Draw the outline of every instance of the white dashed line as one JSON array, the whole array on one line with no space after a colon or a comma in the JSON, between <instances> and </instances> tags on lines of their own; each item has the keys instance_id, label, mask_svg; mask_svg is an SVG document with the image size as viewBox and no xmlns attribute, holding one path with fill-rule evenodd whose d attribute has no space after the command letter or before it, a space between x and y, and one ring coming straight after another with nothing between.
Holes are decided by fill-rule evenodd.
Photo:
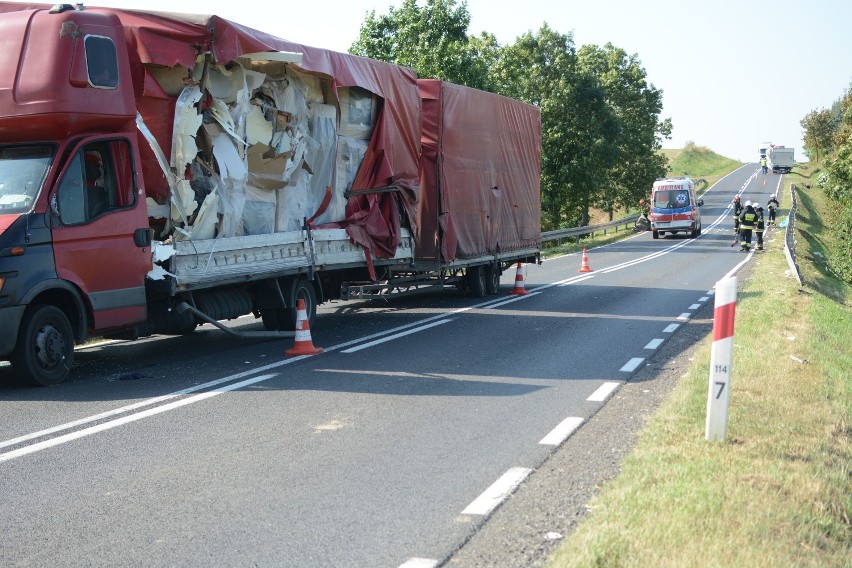
<instances>
[{"instance_id":1,"label":"white dashed line","mask_svg":"<svg viewBox=\"0 0 852 568\"><path fill-rule=\"evenodd\" d=\"M637 369L640 364L644 361L644 358L633 358L619 370L625 372L632 372Z\"/></svg>"},{"instance_id":2,"label":"white dashed line","mask_svg":"<svg viewBox=\"0 0 852 568\"><path fill-rule=\"evenodd\" d=\"M658 348L664 341L664 339L659 338L655 338L647 344L644 348L644 349L649 350L654 350Z\"/></svg>"},{"instance_id":3,"label":"white dashed line","mask_svg":"<svg viewBox=\"0 0 852 568\"><path fill-rule=\"evenodd\" d=\"M705 302L710 299L709 298L708 296L704 296L700 298L699 297L699 302Z\"/></svg>"},{"instance_id":4,"label":"white dashed line","mask_svg":"<svg viewBox=\"0 0 852 568\"><path fill-rule=\"evenodd\" d=\"M663 331L663 333L672 333L677 330L680 326L680 324L670 324L670 325L666 327Z\"/></svg>"},{"instance_id":5,"label":"white dashed line","mask_svg":"<svg viewBox=\"0 0 852 568\"><path fill-rule=\"evenodd\" d=\"M512 493L524 480L533 470L529 468L515 467L510 469L475 500L463 510L461 514L466 515L487 515L502 503L502 501Z\"/></svg>"},{"instance_id":6,"label":"white dashed line","mask_svg":"<svg viewBox=\"0 0 852 568\"><path fill-rule=\"evenodd\" d=\"M685 312L687 313L683 313L679 316L676 319L680 321L688 321L692 314L691 312Z\"/></svg>"},{"instance_id":7,"label":"white dashed line","mask_svg":"<svg viewBox=\"0 0 852 568\"><path fill-rule=\"evenodd\" d=\"M696 310L700 308L701 306L701 304L693 304L688 308L691 310Z\"/></svg>"},{"instance_id":8,"label":"white dashed line","mask_svg":"<svg viewBox=\"0 0 852 568\"><path fill-rule=\"evenodd\" d=\"M604 382L591 396L587 397L587 401L600 402L604 401L616 390L620 387L621 383L615 382ZM640 362L645 360L641 358L637 360ZM624 368L621 369L623 372Z\"/></svg>"},{"instance_id":9,"label":"white dashed line","mask_svg":"<svg viewBox=\"0 0 852 568\"><path fill-rule=\"evenodd\" d=\"M583 424L583 418L579 417L569 417L564 420L541 440L538 444L547 445L559 446L577 429Z\"/></svg>"},{"instance_id":10,"label":"white dashed line","mask_svg":"<svg viewBox=\"0 0 852 568\"><path fill-rule=\"evenodd\" d=\"M438 560L419 558L411 558L401 565L400 564L399 568L436 568L439 564Z\"/></svg>"}]
</instances>

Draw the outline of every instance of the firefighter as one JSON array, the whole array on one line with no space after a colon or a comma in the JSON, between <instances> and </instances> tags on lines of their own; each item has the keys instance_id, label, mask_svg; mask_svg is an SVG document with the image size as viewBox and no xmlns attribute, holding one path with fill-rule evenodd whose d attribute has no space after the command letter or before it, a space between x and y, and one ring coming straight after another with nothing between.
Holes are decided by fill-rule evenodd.
<instances>
[{"instance_id":1,"label":"firefighter","mask_svg":"<svg viewBox=\"0 0 852 568\"><path fill-rule=\"evenodd\" d=\"M740 215L742 214L743 208L741 202L740 196L736 195L733 200L734 222L734 233L738 235L740 223Z\"/></svg>"},{"instance_id":2,"label":"firefighter","mask_svg":"<svg viewBox=\"0 0 852 568\"><path fill-rule=\"evenodd\" d=\"M775 194L772 194L767 204L767 207L769 212L768 225L776 225L776 210L779 206L779 203L777 199Z\"/></svg>"},{"instance_id":3,"label":"firefighter","mask_svg":"<svg viewBox=\"0 0 852 568\"><path fill-rule=\"evenodd\" d=\"M757 215L753 207L751 202L747 200L744 208L740 216L740 237L741 251L749 252L751 246L752 232L755 226Z\"/></svg>"},{"instance_id":4,"label":"firefighter","mask_svg":"<svg viewBox=\"0 0 852 568\"><path fill-rule=\"evenodd\" d=\"M639 200L640 215L635 224L634 230L639 231L645 231L650 229L650 217L649 219L650 208L644 197Z\"/></svg>"},{"instance_id":5,"label":"firefighter","mask_svg":"<svg viewBox=\"0 0 852 568\"><path fill-rule=\"evenodd\" d=\"M756 205L755 212L757 216L754 231L756 235L757 243L757 250L763 250L763 235L765 227L764 216L764 211L762 206Z\"/></svg>"}]
</instances>

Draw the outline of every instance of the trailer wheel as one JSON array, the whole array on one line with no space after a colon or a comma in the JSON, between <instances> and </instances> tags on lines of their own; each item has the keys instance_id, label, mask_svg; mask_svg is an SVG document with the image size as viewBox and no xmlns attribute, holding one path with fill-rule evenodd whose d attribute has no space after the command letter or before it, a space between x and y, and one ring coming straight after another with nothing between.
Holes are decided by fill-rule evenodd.
<instances>
[{"instance_id":1,"label":"trailer wheel","mask_svg":"<svg viewBox=\"0 0 852 568\"><path fill-rule=\"evenodd\" d=\"M486 280L486 291L488 295L493 295L497 294L499 290L501 273L499 266L496 264L485 266Z\"/></svg>"},{"instance_id":2,"label":"trailer wheel","mask_svg":"<svg viewBox=\"0 0 852 568\"><path fill-rule=\"evenodd\" d=\"M467 268L467 278L469 294L475 298L481 298L486 296L488 292L488 279L485 266L480 265Z\"/></svg>"},{"instance_id":3,"label":"trailer wheel","mask_svg":"<svg viewBox=\"0 0 852 568\"><path fill-rule=\"evenodd\" d=\"M73 363L74 355L74 338L70 323L65 313L57 307L48 305L35 305L28 310L22 322L16 347L11 359L14 370L19 377L32 384L42 386L58 384L66 378Z\"/></svg>"}]
</instances>

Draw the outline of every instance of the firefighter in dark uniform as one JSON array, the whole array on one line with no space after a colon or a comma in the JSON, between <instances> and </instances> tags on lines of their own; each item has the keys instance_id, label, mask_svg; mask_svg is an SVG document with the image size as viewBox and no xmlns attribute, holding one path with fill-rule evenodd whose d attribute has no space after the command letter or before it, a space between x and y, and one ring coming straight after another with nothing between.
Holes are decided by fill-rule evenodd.
<instances>
[{"instance_id":1,"label":"firefighter in dark uniform","mask_svg":"<svg viewBox=\"0 0 852 568\"><path fill-rule=\"evenodd\" d=\"M755 212L757 216L754 231L756 236L757 242L757 250L763 250L763 235L765 227L764 214L763 208L759 205L755 208Z\"/></svg>"},{"instance_id":2,"label":"firefighter in dark uniform","mask_svg":"<svg viewBox=\"0 0 852 568\"><path fill-rule=\"evenodd\" d=\"M779 206L779 203L777 199L775 194L772 194L767 204L767 207L769 211L768 225L776 225L776 211Z\"/></svg>"},{"instance_id":3,"label":"firefighter in dark uniform","mask_svg":"<svg viewBox=\"0 0 852 568\"><path fill-rule=\"evenodd\" d=\"M752 232L755 226L757 219L757 215L750 201L746 201L745 206L739 218L740 220L740 227L739 231L740 237L741 250L748 252L751 247Z\"/></svg>"},{"instance_id":4,"label":"firefighter in dark uniform","mask_svg":"<svg viewBox=\"0 0 852 568\"><path fill-rule=\"evenodd\" d=\"M738 235L740 223L740 217L742 213L743 209L739 195L736 195L733 200L734 224L734 233Z\"/></svg>"}]
</instances>

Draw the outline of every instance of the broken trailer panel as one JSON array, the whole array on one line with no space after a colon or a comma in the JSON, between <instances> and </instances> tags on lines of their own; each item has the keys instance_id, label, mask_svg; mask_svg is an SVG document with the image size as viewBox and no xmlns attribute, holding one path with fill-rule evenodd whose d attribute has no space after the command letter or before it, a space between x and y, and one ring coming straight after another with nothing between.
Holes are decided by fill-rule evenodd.
<instances>
[{"instance_id":1,"label":"broken trailer panel","mask_svg":"<svg viewBox=\"0 0 852 568\"><path fill-rule=\"evenodd\" d=\"M187 333L201 321L223 320L254 312L269 330L293 329L298 298L313 317L317 302L345 295L347 282L383 282L389 291L404 283L458 280L480 288L487 269L492 277L511 262L537 259L539 243L537 178L540 136L534 107L443 83L442 113L451 113L455 99L500 112L482 118L491 125L466 144L464 130L438 114L441 133L422 131L421 85L412 69L289 42L214 16L7 2L0 5L4 65L0 76L0 274L0 357L10 359L20 374L41 385L62 381L73 363L73 345L91 335L135 337L152 333ZM478 148L477 176L463 178L451 159L433 158L442 178L422 200L421 136L444 138L453 153ZM513 113L523 108L520 131ZM512 151L490 156L505 146Z\"/></svg>"}]
</instances>

